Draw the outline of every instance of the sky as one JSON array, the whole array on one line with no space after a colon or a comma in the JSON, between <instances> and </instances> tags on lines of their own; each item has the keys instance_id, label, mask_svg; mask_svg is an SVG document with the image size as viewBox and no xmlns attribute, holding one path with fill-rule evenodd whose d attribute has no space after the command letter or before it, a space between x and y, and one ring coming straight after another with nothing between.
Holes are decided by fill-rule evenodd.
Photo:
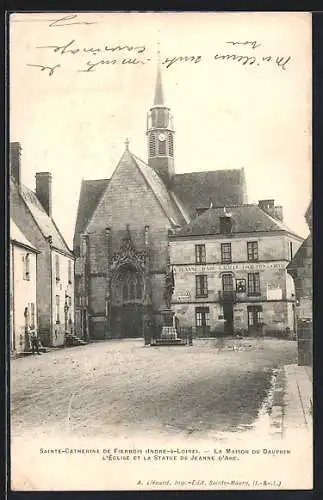
<instances>
[{"instance_id":1,"label":"sky","mask_svg":"<svg viewBox=\"0 0 323 500\"><path fill-rule=\"evenodd\" d=\"M311 148L311 16L304 13L76 13L13 14L10 23L10 140L20 142L22 147L22 182L34 190L36 171L50 171L53 177L53 216L68 244L72 245L80 188L82 179L110 178L124 150L126 137L130 139L130 151L147 161L146 116L153 101L157 64L157 42L159 42L165 97L174 117L175 131L175 169L177 173L211 170L245 168L249 203L255 203L261 199L275 199L276 204L283 205L285 223L303 238L309 233L303 216L311 198L312 153ZM232 56L247 56L240 60Z\"/></svg>"}]
</instances>

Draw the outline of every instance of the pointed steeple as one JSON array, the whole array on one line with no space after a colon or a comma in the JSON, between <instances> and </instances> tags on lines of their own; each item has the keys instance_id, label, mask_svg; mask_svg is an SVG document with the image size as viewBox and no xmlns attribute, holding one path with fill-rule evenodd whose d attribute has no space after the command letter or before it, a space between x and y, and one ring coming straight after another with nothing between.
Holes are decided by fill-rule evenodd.
<instances>
[{"instance_id":1,"label":"pointed steeple","mask_svg":"<svg viewBox=\"0 0 323 500\"><path fill-rule=\"evenodd\" d=\"M164 105L164 97L162 81L161 68L160 57L160 53L159 42L158 40L157 49L157 75L155 91L154 105Z\"/></svg>"},{"instance_id":2,"label":"pointed steeple","mask_svg":"<svg viewBox=\"0 0 323 500\"><path fill-rule=\"evenodd\" d=\"M162 75L160 58L159 41L157 47L157 77L155 91L154 103L148 112L147 121L147 129L148 163L158 174L167 186L171 186L174 175L174 133L173 118L169 107L165 103L162 81Z\"/></svg>"}]
</instances>

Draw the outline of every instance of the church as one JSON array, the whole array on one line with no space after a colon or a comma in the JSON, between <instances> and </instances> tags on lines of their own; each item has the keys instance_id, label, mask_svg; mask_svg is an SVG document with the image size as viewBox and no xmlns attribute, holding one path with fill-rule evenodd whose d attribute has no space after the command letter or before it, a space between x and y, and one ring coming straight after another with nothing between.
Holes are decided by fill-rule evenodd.
<instances>
[{"instance_id":1,"label":"church","mask_svg":"<svg viewBox=\"0 0 323 500\"><path fill-rule=\"evenodd\" d=\"M171 271L169 237L171 233L185 226L210 207L220 207L245 204L247 199L244 169L202 171L176 174L175 165L175 128L170 108L166 104L163 88L160 65L157 70L157 76L153 104L148 111L146 132L148 157L147 163L136 156L130 149L127 140L124 152L110 179L82 180L75 229L73 247L76 258L75 271L75 327L79 335L87 340L143 336L150 324L160 324L161 312L167 305L167 286Z\"/></svg>"}]
</instances>

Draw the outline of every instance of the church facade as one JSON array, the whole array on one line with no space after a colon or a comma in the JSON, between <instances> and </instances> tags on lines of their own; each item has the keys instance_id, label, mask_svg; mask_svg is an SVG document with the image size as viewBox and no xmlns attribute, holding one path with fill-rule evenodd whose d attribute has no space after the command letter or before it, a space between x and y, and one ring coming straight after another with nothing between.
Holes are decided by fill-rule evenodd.
<instances>
[{"instance_id":1,"label":"church facade","mask_svg":"<svg viewBox=\"0 0 323 500\"><path fill-rule=\"evenodd\" d=\"M127 142L123 154L110 179L88 180L82 181L73 245L76 257L75 272L75 320L76 330L84 339L98 339L142 336L150 323L160 323L160 314L167 304L167 281L171 270L169 240L170 232L188 224L202 211L211 205L217 207L246 203L246 183L243 169L229 170L217 170L175 174L175 132L172 114L164 99L160 67L157 74L154 102L148 113L146 134L147 138L148 159L147 163L140 159L131 152Z\"/></svg>"}]
</instances>

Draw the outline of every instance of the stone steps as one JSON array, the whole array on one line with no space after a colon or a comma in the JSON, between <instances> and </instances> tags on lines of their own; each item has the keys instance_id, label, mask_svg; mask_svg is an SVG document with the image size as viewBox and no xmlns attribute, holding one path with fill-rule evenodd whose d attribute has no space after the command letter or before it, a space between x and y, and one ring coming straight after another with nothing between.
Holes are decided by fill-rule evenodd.
<instances>
[{"instance_id":1,"label":"stone steps","mask_svg":"<svg viewBox=\"0 0 323 500\"><path fill-rule=\"evenodd\" d=\"M66 340L65 342L68 347L76 346L80 346L85 345L88 343L74 334L70 333L66 335Z\"/></svg>"}]
</instances>

